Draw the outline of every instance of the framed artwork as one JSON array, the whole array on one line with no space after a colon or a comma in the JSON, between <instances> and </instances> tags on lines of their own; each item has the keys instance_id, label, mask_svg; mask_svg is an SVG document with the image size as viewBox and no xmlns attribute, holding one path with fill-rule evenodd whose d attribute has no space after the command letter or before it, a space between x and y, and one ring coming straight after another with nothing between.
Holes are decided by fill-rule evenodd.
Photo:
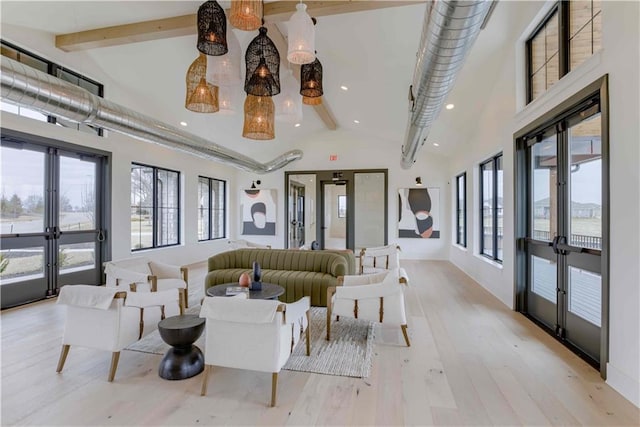
<instances>
[{"instance_id":1,"label":"framed artwork","mask_svg":"<svg viewBox=\"0 0 640 427\"><path fill-rule=\"evenodd\" d=\"M346 217L347 205L347 196L345 195L338 195L338 205L337 203L338 209L338 218L344 218Z\"/></svg>"},{"instance_id":2,"label":"framed artwork","mask_svg":"<svg viewBox=\"0 0 640 427\"><path fill-rule=\"evenodd\" d=\"M276 236L276 197L277 193L275 189L247 189L242 191L240 201L242 216L242 222L241 235Z\"/></svg>"},{"instance_id":3,"label":"framed artwork","mask_svg":"<svg viewBox=\"0 0 640 427\"><path fill-rule=\"evenodd\" d=\"M439 200L440 188L404 188L399 190L399 200L398 237L403 238L440 238L439 219Z\"/></svg>"}]
</instances>

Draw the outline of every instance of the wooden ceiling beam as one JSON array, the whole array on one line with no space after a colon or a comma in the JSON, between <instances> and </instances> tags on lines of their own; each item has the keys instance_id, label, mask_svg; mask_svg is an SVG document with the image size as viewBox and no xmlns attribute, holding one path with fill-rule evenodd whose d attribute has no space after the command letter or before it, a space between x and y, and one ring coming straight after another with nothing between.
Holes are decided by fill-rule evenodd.
<instances>
[{"instance_id":1,"label":"wooden ceiling beam","mask_svg":"<svg viewBox=\"0 0 640 427\"><path fill-rule=\"evenodd\" d=\"M101 28L72 33L57 35L55 41L57 47L67 52L119 45L196 34L196 14L147 21ZM383 1L361 0L330 0L326 1L314 0L305 0L308 13L312 16L317 17L356 12L423 3L426 0L414 1ZM295 10L296 1L281 0L264 4L264 22L275 22L288 20Z\"/></svg>"},{"instance_id":2,"label":"wooden ceiling beam","mask_svg":"<svg viewBox=\"0 0 640 427\"><path fill-rule=\"evenodd\" d=\"M337 130L337 123L335 118L333 115L325 97L323 97L322 104L316 105L313 106L314 110L329 130ZM268 35L275 45L279 52L287 52L287 42L275 23L266 23L265 26L268 31ZM293 64L289 64L293 72L293 75L298 83L300 82L300 65ZM287 60L285 55L281 55L281 75Z\"/></svg>"}]
</instances>

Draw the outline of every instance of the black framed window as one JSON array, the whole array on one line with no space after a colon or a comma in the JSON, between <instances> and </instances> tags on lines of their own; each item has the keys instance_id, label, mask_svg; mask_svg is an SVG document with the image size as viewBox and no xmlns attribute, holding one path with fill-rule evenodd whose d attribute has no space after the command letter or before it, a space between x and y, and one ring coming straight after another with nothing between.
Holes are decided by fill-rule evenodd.
<instances>
[{"instance_id":1,"label":"black framed window","mask_svg":"<svg viewBox=\"0 0 640 427\"><path fill-rule=\"evenodd\" d=\"M74 72L25 50L17 46L2 40L0 52L2 56L8 57L33 68L43 72L54 76L87 90L91 93L100 97L104 97L104 86L101 84L78 73ZM37 111L7 103L1 102L1 110L38 120L48 122L56 125L102 136L104 133L102 128L96 127L90 125L71 122L59 117L46 115Z\"/></svg>"},{"instance_id":2,"label":"black framed window","mask_svg":"<svg viewBox=\"0 0 640 427\"><path fill-rule=\"evenodd\" d=\"M180 243L180 172L134 163L131 169L131 247L133 251L137 250L176 245Z\"/></svg>"},{"instance_id":3,"label":"black framed window","mask_svg":"<svg viewBox=\"0 0 640 427\"><path fill-rule=\"evenodd\" d=\"M198 240L201 241L226 238L226 226L225 222L226 214L226 181L200 176L198 182Z\"/></svg>"},{"instance_id":4,"label":"black framed window","mask_svg":"<svg viewBox=\"0 0 640 427\"><path fill-rule=\"evenodd\" d=\"M466 172L456 176L456 243L461 246L466 247L467 245L467 226L466 203Z\"/></svg>"},{"instance_id":5,"label":"black framed window","mask_svg":"<svg viewBox=\"0 0 640 427\"><path fill-rule=\"evenodd\" d=\"M527 51L527 102L533 101L569 72L577 67L601 48L602 27L601 0L563 0L557 2L534 31L526 43Z\"/></svg>"},{"instance_id":6,"label":"black framed window","mask_svg":"<svg viewBox=\"0 0 640 427\"><path fill-rule=\"evenodd\" d=\"M502 262L503 258L503 161L502 152L480 164L480 199L481 203L480 214L480 253L485 256L497 262Z\"/></svg>"}]
</instances>

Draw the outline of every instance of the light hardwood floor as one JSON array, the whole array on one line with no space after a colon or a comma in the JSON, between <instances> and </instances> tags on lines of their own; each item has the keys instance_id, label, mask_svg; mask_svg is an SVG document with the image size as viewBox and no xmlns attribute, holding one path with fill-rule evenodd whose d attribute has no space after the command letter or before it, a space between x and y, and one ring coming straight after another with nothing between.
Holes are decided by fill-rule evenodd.
<instances>
[{"instance_id":1,"label":"light hardwood floor","mask_svg":"<svg viewBox=\"0 0 640 427\"><path fill-rule=\"evenodd\" d=\"M62 374L55 374L65 313L52 300L2 312L2 425L313 425L640 425L640 411L603 382L596 371L519 314L511 311L449 262L402 261L412 281L406 295L411 348L404 347L400 328L378 328L372 372L370 378L362 379L284 371L280 375L277 407L269 408L271 374L214 367L206 397L200 397L201 375L184 381L166 381L158 377L157 369L161 356L128 351L123 351L114 383L106 382L110 353L72 347ZM190 271L190 287L202 286L204 267L200 265Z\"/></svg>"}]
</instances>

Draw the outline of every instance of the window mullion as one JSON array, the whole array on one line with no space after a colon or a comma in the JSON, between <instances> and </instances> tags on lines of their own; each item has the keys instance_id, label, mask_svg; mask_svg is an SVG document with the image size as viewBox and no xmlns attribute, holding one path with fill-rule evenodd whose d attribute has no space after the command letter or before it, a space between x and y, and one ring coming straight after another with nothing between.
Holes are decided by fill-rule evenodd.
<instances>
[{"instance_id":1,"label":"window mullion","mask_svg":"<svg viewBox=\"0 0 640 427\"><path fill-rule=\"evenodd\" d=\"M492 217L493 225L493 260L498 260L498 165L497 158L499 157L494 157L493 162L493 180L492 184L493 188L493 213Z\"/></svg>"},{"instance_id":2,"label":"window mullion","mask_svg":"<svg viewBox=\"0 0 640 427\"><path fill-rule=\"evenodd\" d=\"M152 185L153 203L152 210L153 214L152 229L152 247L154 248L158 247L158 241L157 237L158 225L157 226L159 216L158 205L158 187L157 189L158 172L157 168L153 168L153 180Z\"/></svg>"},{"instance_id":3,"label":"window mullion","mask_svg":"<svg viewBox=\"0 0 640 427\"><path fill-rule=\"evenodd\" d=\"M569 72L569 54L570 56L569 48L570 40L569 1L561 1L558 9L559 17L558 23L559 23L558 37L559 69L559 78L561 78Z\"/></svg>"}]
</instances>

